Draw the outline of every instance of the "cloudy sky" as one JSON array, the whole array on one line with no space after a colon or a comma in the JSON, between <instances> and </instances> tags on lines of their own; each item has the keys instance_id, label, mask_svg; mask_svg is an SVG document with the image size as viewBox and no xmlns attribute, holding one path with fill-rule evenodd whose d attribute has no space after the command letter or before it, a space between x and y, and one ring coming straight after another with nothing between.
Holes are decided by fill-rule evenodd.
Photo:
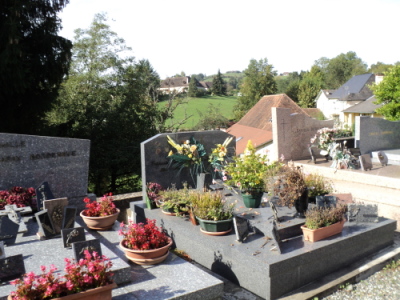
<instances>
[{"instance_id":1,"label":"cloudy sky","mask_svg":"<svg viewBox=\"0 0 400 300\"><path fill-rule=\"evenodd\" d=\"M266 58L278 73L307 70L313 65L314 61L322 57L332 58L342 53L353 51L369 66L379 61L390 65L400 60L400 43L398 39L400 0L223 0L205 0L201 1L184 0L71 0L60 15L63 27L61 35L73 40L75 28L85 29L89 27L96 13L107 12L111 29L124 39L131 48L136 59L148 59L154 68L162 78L184 71L187 75L201 73L208 75L216 74L219 68L222 72L246 69L250 60Z\"/></svg>"}]
</instances>

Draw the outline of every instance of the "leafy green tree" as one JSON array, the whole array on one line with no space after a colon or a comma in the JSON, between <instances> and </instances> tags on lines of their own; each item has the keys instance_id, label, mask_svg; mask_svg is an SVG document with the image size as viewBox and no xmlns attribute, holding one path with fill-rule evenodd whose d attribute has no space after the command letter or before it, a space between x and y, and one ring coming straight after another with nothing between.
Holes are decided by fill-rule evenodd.
<instances>
[{"instance_id":1,"label":"leafy green tree","mask_svg":"<svg viewBox=\"0 0 400 300\"><path fill-rule=\"evenodd\" d=\"M191 97L198 97L199 95L199 90L197 86L197 80L193 76L190 78L189 85L188 96Z\"/></svg>"},{"instance_id":2,"label":"leafy green tree","mask_svg":"<svg viewBox=\"0 0 400 300\"><path fill-rule=\"evenodd\" d=\"M242 84L240 90L240 95L234 109L235 111L235 119L238 120L261 99L264 95L268 95L276 93L277 87L274 77L276 74L271 64L268 64L268 60L265 58L258 61L254 59L250 60L250 62L247 68L244 72L245 76L243 79Z\"/></svg>"},{"instance_id":3,"label":"leafy green tree","mask_svg":"<svg viewBox=\"0 0 400 300\"><path fill-rule=\"evenodd\" d=\"M226 127L229 122L229 121L226 117L221 114L221 109L220 105L216 106L212 105L214 104L209 104L205 113L198 111L200 118L199 122L194 126L194 130L212 130Z\"/></svg>"},{"instance_id":4,"label":"leafy green tree","mask_svg":"<svg viewBox=\"0 0 400 300\"><path fill-rule=\"evenodd\" d=\"M298 91L300 82L303 76L303 70L300 75L298 72L293 72L291 73L287 76L280 76L276 77L277 87L277 93L283 93L289 96L293 101L298 102Z\"/></svg>"},{"instance_id":5,"label":"leafy green tree","mask_svg":"<svg viewBox=\"0 0 400 300\"><path fill-rule=\"evenodd\" d=\"M324 76L321 69L318 66L314 65L309 72L306 73L303 78L299 84L298 91L298 95L299 105L304 108L311 108L315 107L315 100L318 94L324 85Z\"/></svg>"},{"instance_id":6,"label":"leafy green tree","mask_svg":"<svg viewBox=\"0 0 400 300\"><path fill-rule=\"evenodd\" d=\"M376 110L376 111L384 116L388 120L392 121L396 121L400 120L400 65L396 65L386 72L384 77L382 81L378 84L374 84L371 88L377 100L375 103L378 104L385 104Z\"/></svg>"},{"instance_id":7,"label":"leafy green tree","mask_svg":"<svg viewBox=\"0 0 400 300\"><path fill-rule=\"evenodd\" d=\"M388 71L389 71L390 68L394 66L390 64L385 64L381 62L377 62L376 64L372 64L368 70L369 73L378 74L382 74Z\"/></svg>"},{"instance_id":8,"label":"leafy green tree","mask_svg":"<svg viewBox=\"0 0 400 300\"><path fill-rule=\"evenodd\" d=\"M143 60L136 63L131 53L131 49L125 45L125 41L112 32L106 23L107 19L104 14L97 14L88 30L77 29L75 33L72 63L69 76L62 86L57 104L48 116L49 123L57 130L58 135L64 135L69 137L91 139L91 148L89 178L92 191L99 195L109 192L117 193L121 192L132 191L134 187L133 178L138 178L140 173L140 143L146 139L157 133L157 128L169 114L157 107L157 102L152 95L156 92L160 81L158 75L147 60Z\"/></svg>"},{"instance_id":9,"label":"leafy green tree","mask_svg":"<svg viewBox=\"0 0 400 300\"><path fill-rule=\"evenodd\" d=\"M68 40L57 35L62 26L57 14L70 2L61 0L46 1L42 0L33 1L29 0L13 1L0 1L0 98L2 117L0 124L0 132L26 133L31 134L39 133L44 115L51 107L52 102L56 99L59 87L68 70L70 62L72 43Z\"/></svg>"},{"instance_id":10,"label":"leafy green tree","mask_svg":"<svg viewBox=\"0 0 400 300\"><path fill-rule=\"evenodd\" d=\"M217 75L213 77L211 92L215 95L221 96L226 95L226 84L222 77L222 76L219 69Z\"/></svg>"}]
</instances>

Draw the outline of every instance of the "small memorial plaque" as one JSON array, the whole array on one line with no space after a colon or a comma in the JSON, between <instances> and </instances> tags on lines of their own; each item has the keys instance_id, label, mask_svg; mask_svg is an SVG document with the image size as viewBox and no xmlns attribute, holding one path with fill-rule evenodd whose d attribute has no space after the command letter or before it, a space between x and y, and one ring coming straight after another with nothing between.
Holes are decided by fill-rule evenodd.
<instances>
[{"instance_id":1,"label":"small memorial plaque","mask_svg":"<svg viewBox=\"0 0 400 300\"><path fill-rule=\"evenodd\" d=\"M0 241L0 259L2 259L6 257L5 255L4 242L5 241Z\"/></svg>"},{"instance_id":2,"label":"small memorial plaque","mask_svg":"<svg viewBox=\"0 0 400 300\"><path fill-rule=\"evenodd\" d=\"M102 255L100 240L98 239L94 239L92 240L77 242L72 243L72 248L74 253L74 257L76 261L78 261L82 258L84 258L84 251L88 249L91 254L94 251L98 253L98 255Z\"/></svg>"},{"instance_id":3,"label":"small memorial plaque","mask_svg":"<svg viewBox=\"0 0 400 300\"><path fill-rule=\"evenodd\" d=\"M4 282L18 278L24 274L25 274L25 267L22 254L17 254L19 255L11 256L6 258L0 259L0 282Z\"/></svg>"},{"instance_id":4,"label":"small memorial plaque","mask_svg":"<svg viewBox=\"0 0 400 300\"><path fill-rule=\"evenodd\" d=\"M61 233L64 246L64 248L68 248L72 247L72 243L84 241L86 240L85 232L83 227L78 227L76 228L72 228L62 229Z\"/></svg>"},{"instance_id":5,"label":"small memorial plaque","mask_svg":"<svg viewBox=\"0 0 400 300\"><path fill-rule=\"evenodd\" d=\"M75 206L66 206L65 208L64 206L63 220L62 225L62 229L73 228L74 228L75 220L76 219L77 207Z\"/></svg>"},{"instance_id":6,"label":"small memorial plaque","mask_svg":"<svg viewBox=\"0 0 400 300\"><path fill-rule=\"evenodd\" d=\"M365 223L375 223L379 222L378 211L378 206L376 205L351 204L350 204L348 206L348 219L350 222Z\"/></svg>"},{"instance_id":7,"label":"small memorial plaque","mask_svg":"<svg viewBox=\"0 0 400 300\"><path fill-rule=\"evenodd\" d=\"M56 234L56 233L53 226L52 221L49 215L47 210L43 210L35 214L36 219L39 226L39 232L46 238L51 238L57 235Z\"/></svg>"},{"instance_id":8,"label":"small memorial plaque","mask_svg":"<svg viewBox=\"0 0 400 300\"><path fill-rule=\"evenodd\" d=\"M54 230L58 235L61 231L62 225L64 212L64 208L68 205L68 199L66 198L56 198L58 199L44 200L43 203L43 207L46 211L47 210L52 222Z\"/></svg>"},{"instance_id":9,"label":"small memorial plaque","mask_svg":"<svg viewBox=\"0 0 400 300\"><path fill-rule=\"evenodd\" d=\"M367 171L372 169L373 165L372 164L371 158L369 154L364 154L359 157L361 168L363 171Z\"/></svg>"},{"instance_id":10,"label":"small memorial plaque","mask_svg":"<svg viewBox=\"0 0 400 300\"><path fill-rule=\"evenodd\" d=\"M318 208L325 208L332 207L336 207L336 197L334 196L316 196L316 204Z\"/></svg>"},{"instance_id":11,"label":"small memorial plaque","mask_svg":"<svg viewBox=\"0 0 400 300\"><path fill-rule=\"evenodd\" d=\"M42 210L43 208L43 201L45 200L54 199L54 197L50 189L48 182L43 182L39 187L34 190L36 191L37 207L38 211Z\"/></svg>"},{"instance_id":12,"label":"small memorial plaque","mask_svg":"<svg viewBox=\"0 0 400 300\"><path fill-rule=\"evenodd\" d=\"M14 244L16 239L19 228L20 227L18 223L13 222L8 216L9 215L4 215L0 216L0 240L4 241L5 244L8 245Z\"/></svg>"},{"instance_id":13,"label":"small memorial plaque","mask_svg":"<svg viewBox=\"0 0 400 300\"><path fill-rule=\"evenodd\" d=\"M235 216L233 219L234 223L234 227L236 235L236 239L240 242L242 242L246 239L250 232L249 229L249 222L247 219L239 217L240 216Z\"/></svg>"}]
</instances>

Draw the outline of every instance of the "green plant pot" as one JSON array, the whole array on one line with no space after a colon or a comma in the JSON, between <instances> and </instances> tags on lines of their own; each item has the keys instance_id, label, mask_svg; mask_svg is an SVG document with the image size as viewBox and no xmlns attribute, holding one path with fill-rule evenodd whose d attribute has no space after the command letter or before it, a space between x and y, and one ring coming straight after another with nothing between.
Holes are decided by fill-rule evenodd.
<instances>
[{"instance_id":1,"label":"green plant pot","mask_svg":"<svg viewBox=\"0 0 400 300\"><path fill-rule=\"evenodd\" d=\"M147 208L151 210L152 209L153 209L157 208L156 203L152 201L147 197L149 196L146 196L146 202L145 200Z\"/></svg>"},{"instance_id":2,"label":"green plant pot","mask_svg":"<svg viewBox=\"0 0 400 300\"><path fill-rule=\"evenodd\" d=\"M246 192L248 193L242 192L242 196L244 204L247 208L257 208L260 206L263 194L263 192L262 191L259 191L255 192Z\"/></svg>"},{"instance_id":3,"label":"green plant pot","mask_svg":"<svg viewBox=\"0 0 400 300\"><path fill-rule=\"evenodd\" d=\"M203 232L211 232L215 233L220 232L226 233L230 231L232 228L232 219L217 221L205 220L198 217L196 217Z\"/></svg>"}]
</instances>

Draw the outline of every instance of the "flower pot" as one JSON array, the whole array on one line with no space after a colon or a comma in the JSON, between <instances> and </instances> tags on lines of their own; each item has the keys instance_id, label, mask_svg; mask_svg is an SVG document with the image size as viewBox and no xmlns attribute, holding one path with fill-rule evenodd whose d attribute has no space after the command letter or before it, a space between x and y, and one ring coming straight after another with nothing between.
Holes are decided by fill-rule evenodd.
<instances>
[{"instance_id":1,"label":"flower pot","mask_svg":"<svg viewBox=\"0 0 400 300\"><path fill-rule=\"evenodd\" d=\"M205 220L198 217L196 217L200 225L200 230L204 233L211 235L223 235L230 232L232 229L232 219L215 221L209 220Z\"/></svg>"},{"instance_id":2,"label":"flower pot","mask_svg":"<svg viewBox=\"0 0 400 300\"><path fill-rule=\"evenodd\" d=\"M148 250L136 250L128 248L123 245L124 240L120 241L120 246L125 253L126 257L133 262L140 265L150 265L159 263L165 260L169 253L168 251L173 242L171 238L169 238L169 243L165 246L160 248Z\"/></svg>"},{"instance_id":3,"label":"flower pot","mask_svg":"<svg viewBox=\"0 0 400 300\"><path fill-rule=\"evenodd\" d=\"M174 209L175 208L169 208L162 206L161 209L163 213L167 215L174 216L176 215L176 213Z\"/></svg>"},{"instance_id":4,"label":"flower pot","mask_svg":"<svg viewBox=\"0 0 400 300\"><path fill-rule=\"evenodd\" d=\"M242 194L242 196L245 207L250 208L257 208L260 206L263 194L263 192L261 191L243 191Z\"/></svg>"},{"instance_id":5,"label":"flower pot","mask_svg":"<svg viewBox=\"0 0 400 300\"><path fill-rule=\"evenodd\" d=\"M296 200L294 204L296 211L295 217L300 218L305 218L305 212L307 211L308 207L308 189L305 189L300 197L297 199Z\"/></svg>"},{"instance_id":6,"label":"flower pot","mask_svg":"<svg viewBox=\"0 0 400 300\"><path fill-rule=\"evenodd\" d=\"M98 217L93 217L85 216L83 215L83 211L81 211L80 215L87 226L88 228L96 230L106 230L111 228L116 220L120 212L120 211L117 207L117 212L114 214L108 216Z\"/></svg>"},{"instance_id":7,"label":"flower pot","mask_svg":"<svg viewBox=\"0 0 400 300\"><path fill-rule=\"evenodd\" d=\"M315 242L319 240L321 240L339 233L342 232L344 224L346 220L344 219L340 222L338 222L329 226L316 229L309 229L304 225L300 226L303 231L304 239L306 241Z\"/></svg>"},{"instance_id":8,"label":"flower pot","mask_svg":"<svg viewBox=\"0 0 400 300\"><path fill-rule=\"evenodd\" d=\"M196 226L198 225L198 222L192 209L190 209L189 212L189 218L192 224Z\"/></svg>"},{"instance_id":9,"label":"flower pot","mask_svg":"<svg viewBox=\"0 0 400 300\"><path fill-rule=\"evenodd\" d=\"M75 300L79 299L86 300L111 300L112 298L112 289L117 287L117 283L113 283L101 287L90 289L86 291L81 292L61 297L53 298L51 299L53 300ZM10 294L7 299L9 300L13 300L13 296L12 298Z\"/></svg>"}]
</instances>

